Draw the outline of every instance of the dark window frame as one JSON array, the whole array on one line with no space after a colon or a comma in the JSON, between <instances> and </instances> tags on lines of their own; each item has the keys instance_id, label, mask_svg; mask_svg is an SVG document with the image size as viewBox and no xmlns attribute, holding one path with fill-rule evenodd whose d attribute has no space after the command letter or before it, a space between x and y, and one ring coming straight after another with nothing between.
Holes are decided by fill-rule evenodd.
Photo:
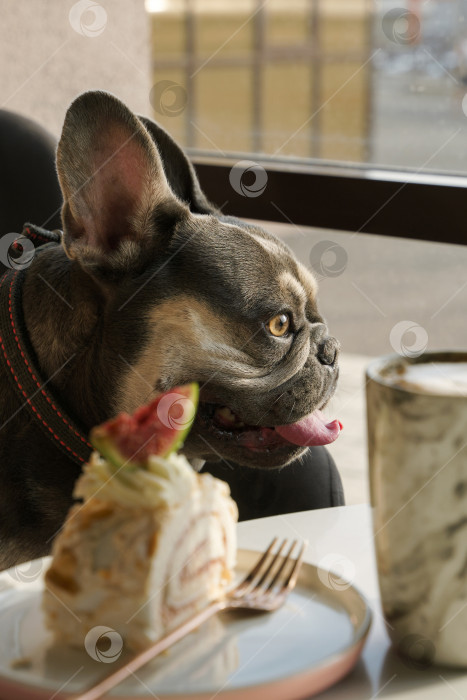
<instances>
[{"instance_id":1,"label":"dark window frame","mask_svg":"<svg viewBox=\"0 0 467 700\"><path fill-rule=\"evenodd\" d=\"M371 165L358 167L339 164L326 164L285 158L280 160L248 154L220 157L193 149L186 149L196 169L202 188L209 199L227 214L243 218L273 221L313 227L463 245L467 244L466 224L464 220L464 207L467 200L467 176L378 168ZM268 178L265 190L259 196L249 197L239 194L231 187L229 176L232 168L239 160L252 160L266 170Z\"/></svg>"}]
</instances>

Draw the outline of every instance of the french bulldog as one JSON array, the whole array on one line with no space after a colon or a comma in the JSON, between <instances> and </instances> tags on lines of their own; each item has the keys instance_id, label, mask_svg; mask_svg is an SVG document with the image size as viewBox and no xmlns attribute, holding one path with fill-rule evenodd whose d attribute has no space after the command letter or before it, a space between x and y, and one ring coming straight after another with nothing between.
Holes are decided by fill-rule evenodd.
<instances>
[{"instance_id":1,"label":"french bulldog","mask_svg":"<svg viewBox=\"0 0 467 700\"><path fill-rule=\"evenodd\" d=\"M85 430L122 411L131 412L160 392L195 380L200 386L200 406L182 452L193 462L222 459L256 468L279 468L298 458L310 445L332 442L341 430L337 420L327 424L320 411L333 395L338 375L338 342L329 333L316 305L317 282L283 242L258 226L225 215L209 203L201 190L193 168L181 149L159 125L147 118L135 116L118 98L98 90L78 96L67 112L57 152L57 170L63 197L61 244L48 246L28 267L23 286L24 323L39 366L66 410L76 417ZM72 489L81 468L54 447L23 407L7 380L8 367L0 365L0 423L8 428L0 431L0 567L47 554L72 502Z\"/></svg>"}]
</instances>

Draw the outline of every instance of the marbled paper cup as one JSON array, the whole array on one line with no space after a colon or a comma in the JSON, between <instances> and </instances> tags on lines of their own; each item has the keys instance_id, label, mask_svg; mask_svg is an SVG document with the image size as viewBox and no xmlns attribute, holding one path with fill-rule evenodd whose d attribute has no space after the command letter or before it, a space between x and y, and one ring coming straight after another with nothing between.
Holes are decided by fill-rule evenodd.
<instances>
[{"instance_id":1,"label":"marbled paper cup","mask_svg":"<svg viewBox=\"0 0 467 700\"><path fill-rule=\"evenodd\" d=\"M467 352L425 353L416 359L395 355L373 361L367 369L367 401L370 483L379 582L384 613L393 642L401 654L418 665L433 663L467 667Z\"/></svg>"}]
</instances>

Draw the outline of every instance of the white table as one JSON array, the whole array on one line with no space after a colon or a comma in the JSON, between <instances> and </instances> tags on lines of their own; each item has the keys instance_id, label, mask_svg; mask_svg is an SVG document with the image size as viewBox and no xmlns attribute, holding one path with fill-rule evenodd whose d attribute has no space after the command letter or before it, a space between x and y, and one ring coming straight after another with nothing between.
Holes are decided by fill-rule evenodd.
<instances>
[{"instance_id":1,"label":"white table","mask_svg":"<svg viewBox=\"0 0 467 700\"><path fill-rule=\"evenodd\" d=\"M305 539L309 542L306 561L317 565L328 554L340 555L341 564L336 568L342 575L352 581L367 598L373 611L373 624L361 659L351 674L337 685L318 696L327 700L371 700L375 698L406 700L446 700L458 698L467 700L467 673L445 668L420 668L408 661L402 661L392 650L381 613L372 531L371 510L368 505L356 505L290 514L244 522L238 525L239 548L263 550L274 535Z\"/></svg>"}]
</instances>

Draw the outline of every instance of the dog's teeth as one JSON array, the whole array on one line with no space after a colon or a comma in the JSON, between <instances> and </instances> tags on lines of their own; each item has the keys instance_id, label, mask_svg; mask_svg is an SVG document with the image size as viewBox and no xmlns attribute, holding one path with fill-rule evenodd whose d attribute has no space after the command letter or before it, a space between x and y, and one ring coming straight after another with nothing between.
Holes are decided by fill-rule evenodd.
<instances>
[{"instance_id":1,"label":"dog's teeth","mask_svg":"<svg viewBox=\"0 0 467 700\"><path fill-rule=\"evenodd\" d=\"M236 422L236 415L226 406L224 406L220 408L217 408L216 413L217 416L224 420L224 421L233 423Z\"/></svg>"},{"instance_id":2,"label":"dog's teeth","mask_svg":"<svg viewBox=\"0 0 467 700\"><path fill-rule=\"evenodd\" d=\"M227 424L236 425L234 426L240 427L245 426L243 422L239 420L238 416L227 406L224 406L216 409L215 415L222 423Z\"/></svg>"}]
</instances>

